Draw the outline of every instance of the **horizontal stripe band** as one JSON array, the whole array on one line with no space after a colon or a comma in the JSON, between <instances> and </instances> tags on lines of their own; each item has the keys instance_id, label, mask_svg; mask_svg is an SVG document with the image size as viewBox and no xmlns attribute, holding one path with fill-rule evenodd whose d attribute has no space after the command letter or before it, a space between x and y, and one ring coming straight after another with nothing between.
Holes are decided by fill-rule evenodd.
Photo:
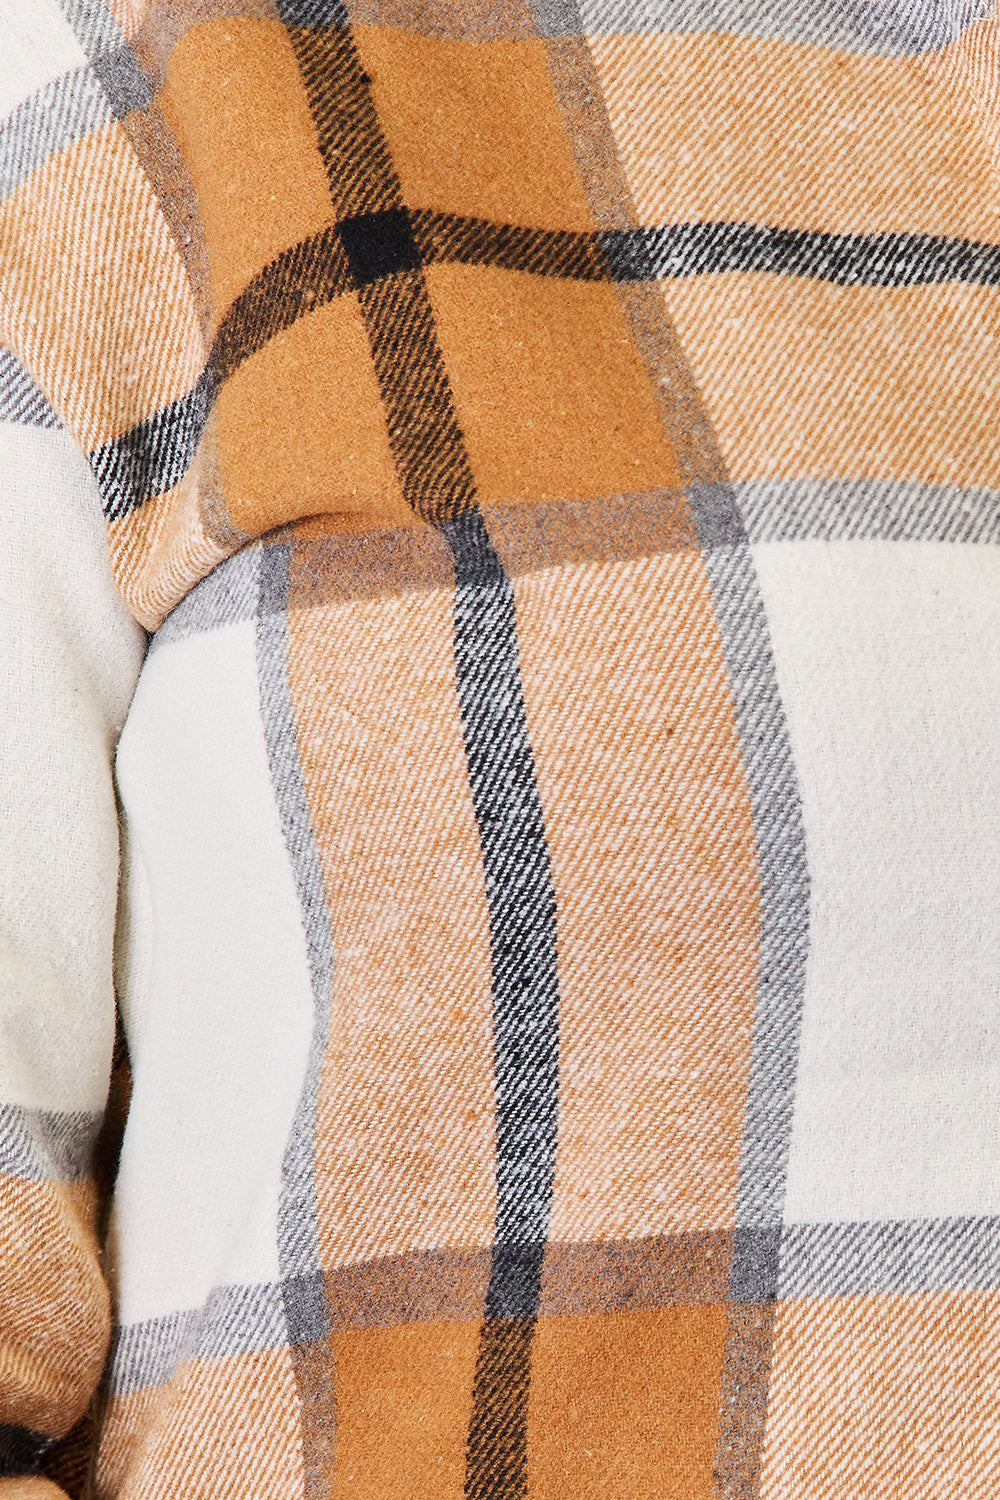
<instances>
[{"instance_id":1,"label":"horizontal stripe band","mask_svg":"<svg viewBox=\"0 0 1000 1500\"><path fill-rule=\"evenodd\" d=\"M90 1177L94 1147L103 1122L101 1114L86 1112L59 1112L24 1108L14 1105L0 1105L0 1174L26 1181L81 1181Z\"/></svg>"},{"instance_id":2,"label":"horizontal stripe band","mask_svg":"<svg viewBox=\"0 0 1000 1500\"><path fill-rule=\"evenodd\" d=\"M358 216L339 229L331 226L287 249L259 273L223 315L211 364L223 380L279 331L333 298L409 267L412 259L422 264L459 263L583 281L640 282L736 272L759 273L821 280L844 286L896 287L957 281L988 285L1000 285L1000 246L950 237L921 234L837 234L745 223L707 222L586 233L532 228L425 210L399 211ZM404 239L414 249L404 264L398 244Z\"/></svg>"},{"instance_id":3,"label":"horizontal stripe band","mask_svg":"<svg viewBox=\"0 0 1000 1500\"><path fill-rule=\"evenodd\" d=\"M260 272L223 315L206 369L193 390L90 455L108 521L118 521L179 482L191 465L221 383L279 332L338 296L413 270L413 264L460 263L581 281L640 282L739 272L819 279L843 286L885 288L953 282L1000 286L1000 246L927 235L837 235L745 224L707 223L585 234L529 229L452 215L395 210L356 217L291 246Z\"/></svg>"},{"instance_id":4,"label":"horizontal stripe band","mask_svg":"<svg viewBox=\"0 0 1000 1500\"><path fill-rule=\"evenodd\" d=\"M573 1244L549 1242L544 1249L538 1318L577 1317L670 1307L845 1296L1000 1290L1000 1219L972 1217L877 1223L793 1224L780 1229L694 1232L632 1240ZM333 1333L414 1323L477 1321L484 1317L493 1250L487 1248L426 1250L341 1267L319 1278L313 1290L300 1286L291 1300L300 1305L325 1302L325 1329ZM113 1395L166 1383L180 1364L193 1359L227 1358L287 1346L286 1299L282 1284L224 1287L213 1291L203 1309L168 1315L117 1330L110 1367Z\"/></svg>"},{"instance_id":5,"label":"horizontal stripe band","mask_svg":"<svg viewBox=\"0 0 1000 1500\"><path fill-rule=\"evenodd\" d=\"M899 481L767 480L729 486L750 544L820 541L927 541L971 545L1000 545L1000 491ZM583 566L699 547L703 552L731 545L725 536L695 535L683 491L655 492L482 508L487 529L511 578L554 566ZM448 547L431 529L418 527L335 534L295 545L310 548L309 591L296 595L295 609L454 587L454 572ZM190 636L256 617L260 543L234 554L191 590L153 637L151 651ZM698 503L705 499L703 486L689 495ZM289 545L272 540L262 546Z\"/></svg>"}]
</instances>

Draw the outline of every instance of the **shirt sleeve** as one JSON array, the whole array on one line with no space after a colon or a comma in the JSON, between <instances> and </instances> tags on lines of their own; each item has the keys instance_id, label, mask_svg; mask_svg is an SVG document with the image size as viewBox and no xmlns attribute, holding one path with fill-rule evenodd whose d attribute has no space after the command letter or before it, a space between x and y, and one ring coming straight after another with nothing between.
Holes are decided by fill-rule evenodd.
<instances>
[{"instance_id":1,"label":"shirt sleeve","mask_svg":"<svg viewBox=\"0 0 1000 1500\"><path fill-rule=\"evenodd\" d=\"M50 1447L73 1427L90 1402L106 1359L110 1302L100 1266L91 1157L107 1097L115 1021L112 963L118 871L118 824L113 778L113 753L141 665L146 638L115 594L96 485L86 460L11 357L0 354L0 776L0 1477L0 1500L45 1500L62 1492L37 1474Z\"/></svg>"}]
</instances>

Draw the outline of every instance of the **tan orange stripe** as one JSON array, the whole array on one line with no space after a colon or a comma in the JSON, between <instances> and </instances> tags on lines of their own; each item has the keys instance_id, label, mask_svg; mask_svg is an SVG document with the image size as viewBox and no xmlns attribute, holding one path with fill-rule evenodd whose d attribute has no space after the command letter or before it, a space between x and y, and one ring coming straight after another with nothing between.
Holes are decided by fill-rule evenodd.
<instances>
[{"instance_id":1,"label":"tan orange stripe","mask_svg":"<svg viewBox=\"0 0 1000 1500\"><path fill-rule=\"evenodd\" d=\"M158 1413L167 1409L173 1389L168 1385L143 1389L112 1397L108 1402L102 1422L96 1469L96 1489L98 1497L128 1495L130 1476L141 1461L144 1448L156 1430Z\"/></svg>"},{"instance_id":2,"label":"tan orange stripe","mask_svg":"<svg viewBox=\"0 0 1000 1500\"><path fill-rule=\"evenodd\" d=\"M454 265L429 268L427 279L456 406L482 503L575 498L678 486L678 464L665 433L652 389L614 288L489 268Z\"/></svg>"},{"instance_id":3,"label":"tan orange stripe","mask_svg":"<svg viewBox=\"0 0 1000 1500\"><path fill-rule=\"evenodd\" d=\"M551 1234L557 1240L616 1239L730 1225L733 1217L757 968L758 893L751 814L719 636L700 555L679 553L596 567L539 571L514 582L526 706L546 824L558 907L560 1006L560 1128Z\"/></svg>"},{"instance_id":4,"label":"tan orange stripe","mask_svg":"<svg viewBox=\"0 0 1000 1500\"><path fill-rule=\"evenodd\" d=\"M935 78L933 61L855 55L776 41L700 32L696 34L593 38L590 44L639 216L643 223L737 220L836 232L925 232L1000 241L1000 205L995 194L992 148L978 107Z\"/></svg>"},{"instance_id":5,"label":"tan orange stripe","mask_svg":"<svg viewBox=\"0 0 1000 1500\"><path fill-rule=\"evenodd\" d=\"M1000 396L1000 291L956 284L890 289L840 287L806 281L736 273L666 283L661 295L678 329L732 478L888 478L987 486L1000 484Z\"/></svg>"},{"instance_id":6,"label":"tan orange stripe","mask_svg":"<svg viewBox=\"0 0 1000 1500\"><path fill-rule=\"evenodd\" d=\"M266 1351L231 1359L183 1364L158 1400L148 1404L141 1395L118 1398L110 1406L97 1494L121 1496L123 1500L173 1500L182 1494L186 1500L240 1500L249 1493L293 1499L302 1492L298 1402L291 1357L288 1351Z\"/></svg>"},{"instance_id":7,"label":"tan orange stripe","mask_svg":"<svg viewBox=\"0 0 1000 1500\"><path fill-rule=\"evenodd\" d=\"M11 310L4 337L29 369L77 441L88 452L125 431L194 387L206 357L195 305L180 259L154 195L121 126L112 124L56 153L0 205L0 235L5 247L6 290Z\"/></svg>"},{"instance_id":8,"label":"tan orange stripe","mask_svg":"<svg viewBox=\"0 0 1000 1500\"><path fill-rule=\"evenodd\" d=\"M124 519L108 525L108 540L118 586L130 610L147 629L156 630L168 613L191 588L239 544L240 538L233 527L226 536L224 518L217 534L211 529L213 496L218 494L212 471L211 443L204 443L188 473L174 489L145 503Z\"/></svg>"},{"instance_id":9,"label":"tan orange stripe","mask_svg":"<svg viewBox=\"0 0 1000 1500\"><path fill-rule=\"evenodd\" d=\"M373 93L406 201L411 208L427 207L512 224L584 231L593 227L568 136L561 120L547 63L546 42L536 39L467 42L425 36L399 28L358 26L352 32L365 65L373 80Z\"/></svg>"},{"instance_id":10,"label":"tan orange stripe","mask_svg":"<svg viewBox=\"0 0 1000 1500\"><path fill-rule=\"evenodd\" d=\"M0 1401L5 1421L59 1437L68 1431L85 1408L103 1366L109 1334L108 1293L100 1272L94 1226L95 1196L92 1182L50 1184L3 1177L0 1181L0 1263L3 1267L3 1290L0 1299Z\"/></svg>"},{"instance_id":11,"label":"tan orange stripe","mask_svg":"<svg viewBox=\"0 0 1000 1500\"><path fill-rule=\"evenodd\" d=\"M309 598L314 543L292 554L289 677L298 730L299 752L330 904L335 958L335 987L330 1036L320 1096L316 1158L321 1250L327 1267L421 1247L490 1244L495 1210L490 944L481 858L468 783L454 679L451 589L297 610L299 592Z\"/></svg>"},{"instance_id":12,"label":"tan orange stripe","mask_svg":"<svg viewBox=\"0 0 1000 1500\"><path fill-rule=\"evenodd\" d=\"M1000 1434L997 1371L1000 1366L1000 1291L814 1299L777 1305L770 1403L760 1500L840 1500L845 1495L877 1498L992 1500L1000 1485Z\"/></svg>"}]
</instances>

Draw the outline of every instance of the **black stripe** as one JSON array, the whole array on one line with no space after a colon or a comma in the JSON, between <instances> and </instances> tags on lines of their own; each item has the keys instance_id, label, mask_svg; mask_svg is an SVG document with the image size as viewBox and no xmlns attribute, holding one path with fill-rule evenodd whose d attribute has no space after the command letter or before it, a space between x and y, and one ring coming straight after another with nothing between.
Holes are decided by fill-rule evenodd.
<instances>
[{"instance_id":1,"label":"black stripe","mask_svg":"<svg viewBox=\"0 0 1000 1500\"><path fill-rule=\"evenodd\" d=\"M193 391L90 455L109 520L119 520L181 480L190 466L220 384L282 329L343 293L358 288L379 384L387 412L390 442L405 495L422 518L441 522L465 512L472 505L473 482L420 268L436 262L462 263L584 281L640 282L730 272L750 272L806 278L843 286L896 287L954 282L1000 286L1000 246L938 236L897 234L837 235L735 223L703 223L587 234L531 229L454 215L405 210L383 148L376 141L370 155L377 180L357 192L341 186L340 196L351 211L343 221L289 248L260 272L224 314L208 366ZM360 119L367 81L354 57L359 80L350 97L350 142L341 152L331 145L331 163L363 156L376 125ZM332 137L336 109L319 102L326 138Z\"/></svg>"},{"instance_id":2,"label":"black stripe","mask_svg":"<svg viewBox=\"0 0 1000 1500\"><path fill-rule=\"evenodd\" d=\"M208 366L191 392L137 425L121 437L103 446L91 455L90 462L101 488L104 514L108 521L120 521L148 500L168 491L185 476L193 460L218 389L218 384L213 368Z\"/></svg>"},{"instance_id":3,"label":"black stripe","mask_svg":"<svg viewBox=\"0 0 1000 1500\"><path fill-rule=\"evenodd\" d=\"M364 321L386 417L389 442L404 496L418 515L439 524L469 510L474 503L474 483L420 265L420 254L365 71L352 36L346 29L292 32L292 38L316 127L342 243Z\"/></svg>"},{"instance_id":4,"label":"black stripe","mask_svg":"<svg viewBox=\"0 0 1000 1500\"><path fill-rule=\"evenodd\" d=\"M307 94L337 221L387 210L401 210L405 206L400 185L381 127L367 77L345 17L324 29L289 31ZM286 0L278 6L286 25L294 25L288 17L303 8ZM328 10L340 9L330 4Z\"/></svg>"},{"instance_id":5,"label":"black stripe","mask_svg":"<svg viewBox=\"0 0 1000 1500\"><path fill-rule=\"evenodd\" d=\"M226 380L247 359L278 333L295 323L298 319L351 289L352 277L341 237L336 228L330 227L286 250L260 272L228 308L220 323L210 362L220 382Z\"/></svg>"},{"instance_id":6,"label":"black stripe","mask_svg":"<svg viewBox=\"0 0 1000 1500\"><path fill-rule=\"evenodd\" d=\"M46 1454L53 1446L55 1439L25 1427L0 1423L0 1478L10 1478L37 1473Z\"/></svg>"},{"instance_id":7,"label":"black stripe","mask_svg":"<svg viewBox=\"0 0 1000 1500\"><path fill-rule=\"evenodd\" d=\"M531 1376L531 1357L535 1326L535 1319L517 1318L504 1321L487 1319L483 1324L477 1353L472 1416L469 1433L464 1492L468 1500L516 1500L527 1495L527 1426Z\"/></svg>"},{"instance_id":8,"label":"black stripe","mask_svg":"<svg viewBox=\"0 0 1000 1500\"><path fill-rule=\"evenodd\" d=\"M217 341L219 374L223 378L297 316L343 292L418 264L459 263L583 281L639 282L738 271L810 278L840 285L883 287L936 284L951 281L1000 286L1000 246L943 237L899 234L835 235L738 223L700 223L589 234L536 229L422 210L407 212L398 207L352 218L339 231L332 228L286 251L260 273L224 317ZM360 240L364 223L370 217L374 237L381 226L405 222L405 251L380 244L352 276L342 236Z\"/></svg>"},{"instance_id":9,"label":"black stripe","mask_svg":"<svg viewBox=\"0 0 1000 1500\"><path fill-rule=\"evenodd\" d=\"M558 1121L558 988L556 958L556 910L541 803L536 782L521 683L513 592L477 511L443 527L456 561L455 654L458 691L474 810L482 849L491 931L497 1151L497 1212L495 1237L476 1372L465 1487L466 1496L510 1500L527 1492L527 1414L532 1336L540 1298L541 1265L551 1206Z\"/></svg>"},{"instance_id":10,"label":"black stripe","mask_svg":"<svg viewBox=\"0 0 1000 1500\"><path fill-rule=\"evenodd\" d=\"M475 484L455 408L444 360L437 339L432 310L422 274L416 270L364 287L358 297L365 319L375 371L386 413L389 442L404 495L418 516L440 525L468 511L474 504Z\"/></svg>"},{"instance_id":11,"label":"black stripe","mask_svg":"<svg viewBox=\"0 0 1000 1500\"><path fill-rule=\"evenodd\" d=\"M735 271L756 272L821 280L836 284L887 287L959 281L990 285L1000 285L1000 246L941 236L895 233L867 234L832 234L743 223L709 222L601 233L599 239L615 281L642 281Z\"/></svg>"},{"instance_id":12,"label":"black stripe","mask_svg":"<svg viewBox=\"0 0 1000 1500\"><path fill-rule=\"evenodd\" d=\"M416 240L421 250L424 263L453 262L580 280L610 280L613 274L599 235L566 231L537 229L444 213L414 211L411 216Z\"/></svg>"}]
</instances>

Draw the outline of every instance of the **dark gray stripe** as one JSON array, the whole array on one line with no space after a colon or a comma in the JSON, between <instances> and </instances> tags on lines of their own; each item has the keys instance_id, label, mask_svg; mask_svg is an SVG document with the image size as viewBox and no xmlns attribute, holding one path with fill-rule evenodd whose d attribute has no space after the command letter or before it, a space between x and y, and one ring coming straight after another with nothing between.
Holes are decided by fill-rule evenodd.
<instances>
[{"instance_id":1,"label":"dark gray stripe","mask_svg":"<svg viewBox=\"0 0 1000 1500\"><path fill-rule=\"evenodd\" d=\"M477 1361L465 1486L466 1496L507 1500L527 1492L527 1424L532 1332L539 1305L542 1263L552 1201L558 1122L559 1005L556 945L556 908L543 818L523 700L513 592L478 511L443 527L455 559L455 655L457 686L472 797L482 852L491 934L496 1135L497 1212L493 1252Z\"/></svg>"},{"instance_id":2,"label":"dark gray stripe","mask_svg":"<svg viewBox=\"0 0 1000 1500\"><path fill-rule=\"evenodd\" d=\"M994 1217L966 1217L962 1218L837 1224L794 1224L784 1230L780 1254L779 1295L784 1299L824 1296L926 1293L939 1290L994 1290L1000 1287L1000 1220Z\"/></svg>"},{"instance_id":3,"label":"dark gray stripe","mask_svg":"<svg viewBox=\"0 0 1000 1500\"><path fill-rule=\"evenodd\" d=\"M197 1359L230 1358L266 1350L283 1348L288 1345L282 1284L224 1286L213 1290L202 1308L168 1315L118 1329L113 1340L109 1366L109 1390L113 1396L169 1383L181 1363Z\"/></svg>"},{"instance_id":4,"label":"dark gray stripe","mask_svg":"<svg viewBox=\"0 0 1000 1500\"><path fill-rule=\"evenodd\" d=\"M481 841L491 930L497 1106L497 1245L540 1246L545 1240L551 1203L557 1126L558 1064L558 999L555 898L523 699L513 593L478 513L443 528L456 558L455 653L458 691L474 809ZM488 1307L488 1316L515 1315L504 1306ZM537 1295L525 1306L518 1302L518 1312L534 1309Z\"/></svg>"},{"instance_id":5,"label":"dark gray stripe","mask_svg":"<svg viewBox=\"0 0 1000 1500\"><path fill-rule=\"evenodd\" d=\"M837 234L756 223L707 221L654 226L611 227L595 232L545 230L446 213L396 208L357 213L284 249L252 279L226 311L216 334L211 361L219 379L224 381L282 330L354 288L371 317L390 316L427 334L426 315L415 282L404 292L405 276L392 290L387 281L422 265L457 263L571 280L637 283L737 272L819 280L843 287L887 288L959 282L989 286L1000 285L1000 245L946 236L910 233ZM558 83L572 84L572 60L560 57L558 43L550 43ZM419 410L391 407L419 435L426 414L422 397ZM569 133L594 135L593 122L584 114ZM426 391L444 398L429 364ZM426 462L420 453L405 462ZM467 474L462 481L464 495L470 483Z\"/></svg>"},{"instance_id":6,"label":"dark gray stripe","mask_svg":"<svg viewBox=\"0 0 1000 1500\"><path fill-rule=\"evenodd\" d=\"M258 598L257 646L262 718L275 797L292 866L303 921L314 1002L314 1024L303 1094L299 1102L284 1163L281 1216L282 1273L287 1277L312 1276L320 1271L314 1172L314 1120L319 1078L326 1047L333 979L333 947L325 886L312 826L308 799L299 764L296 728L287 675L287 609L291 545L275 545L257 552Z\"/></svg>"},{"instance_id":7,"label":"dark gray stripe","mask_svg":"<svg viewBox=\"0 0 1000 1500\"><path fill-rule=\"evenodd\" d=\"M740 748L752 810L760 893L759 968L736 1209L737 1238L731 1272L733 1305L728 1325L716 1461L719 1500L753 1500L758 1492L769 1393L774 1306L809 939L809 881L799 793L772 659L769 630L747 544L739 539L741 520L731 488L722 484L692 493L696 521L707 537L704 561L711 588L732 692Z\"/></svg>"},{"instance_id":8,"label":"dark gray stripe","mask_svg":"<svg viewBox=\"0 0 1000 1500\"><path fill-rule=\"evenodd\" d=\"M721 484L692 492L695 518L706 537L704 561L714 600L732 692L741 753L752 810L760 895L759 969L736 1210L737 1236L731 1275L733 1304L728 1325L716 1461L719 1500L753 1500L758 1491L769 1391L774 1305L809 939L809 882L800 799L772 658L768 626L748 548L738 537L741 521L732 490Z\"/></svg>"},{"instance_id":9,"label":"dark gray stripe","mask_svg":"<svg viewBox=\"0 0 1000 1500\"><path fill-rule=\"evenodd\" d=\"M749 538L754 543L817 540L937 541L955 543L1000 544L1000 490L888 480L773 480L742 483L735 487L735 496Z\"/></svg>"},{"instance_id":10,"label":"dark gray stripe","mask_svg":"<svg viewBox=\"0 0 1000 1500\"><path fill-rule=\"evenodd\" d=\"M623 306L647 306L643 318L664 319L657 295L641 296L657 279L737 271L820 278L836 284L877 288L954 281L1000 286L1000 246L934 236L906 235L831 235L758 225L715 223L607 229L596 235L566 235L445 216L412 215L397 206L352 214L331 231L308 238L276 258L237 299L223 321L213 355L192 390L90 455L108 519L117 521L181 481L194 459L221 383L276 333L315 307L356 287L388 416L391 444L406 495L418 516L437 522L467 510L473 501L474 487L420 267L432 261L456 259L549 275L613 280L622 285ZM352 148L364 159L378 136L374 119L367 136ZM706 418L699 410L698 425L683 441L700 443ZM405 328L409 342L402 359L397 329ZM332 62L314 59L313 71L329 72ZM679 348L672 357L673 375L682 357ZM364 76L352 53L351 68ZM340 117L327 100L325 112Z\"/></svg>"},{"instance_id":11,"label":"dark gray stripe","mask_svg":"<svg viewBox=\"0 0 1000 1500\"><path fill-rule=\"evenodd\" d=\"M720 1231L631 1241L548 1245L545 1252L539 1317L578 1316L686 1305L720 1303L728 1299L731 1235ZM324 1277L332 1332L431 1322L478 1322L482 1319L492 1260L490 1249L451 1249L418 1251L342 1266ZM282 1285L225 1286L213 1291L204 1308L168 1315L117 1330L111 1361L111 1390L117 1394L168 1383L182 1359L225 1358L285 1346L285 1290Z\"/></svg>"},{"instance_id":12,"label":"dark gray stripe","mask_svg":"<svg viewBox=\"0 0 1000 1500\"><path fill-rule=\"evenodd\" d=\"M0 422L39 428L56 429L62 425L49 403L26 370L9 350L0 348Z\"/></svg>"},{"instance_id":13,"label":"dark gray stripe","mask_svg":"<svg viewBox=\"0 0 1000 1500\"><path fill-rule=\"evenodd\" d=\"M868 0L581 0L579 20L564 0L552 0L541 7L544 25L551 35L580 27L588 34L681 33L728 33L884 56L916 55L945 46L989 12L991 0L895 0L890 4L873 4Z\"/></svg>"},{"instance_id":14,"label":"dark gray stripe","mask_svg":"<svg viewBox=\"0 0 1000 1500\"><path fill-rule=\"evenodd\" d=\"M278 1230L279 1263L282 1271L284 1315L303 1412L302 1431L305 1500L314 1500L328 1493L336 1431L333 1367L326 1345L329 1330L318 1238L315 1167L317 1101L328 1036L334 969L333 939L324 881L299 759L295 719L288 678L287 618L291 545L270 545L260 551L258 569L257 650L261 708L272 783L295 881L305 933L314 1004L314 1023L304 1082L283 1160ZM313 1372L318 1351L320 1371Z\"/></svg>"},{"instance_id":15,"label":"dark gray stripe","mask_svg":"<svg viewBox=\"0 0 1000 1500\"><path fill-rule=\"evenodd\" d=\"M0 1173L10 1177L33 1181L84 1181L92 1175L92 1156L102 1122L102 1114L89 1112L56 1112L0 1104Z\"/></svg>"},{"instance_id":16,"label":"dark gray stripe","mask_svg":"<svg viewBox=\"0 0 1000 1500\"><path fill-rule=\"evenodd\" d=\"M123 45L107 51L99 52L92 57L92 67L117 119L124 119L132 112L146 109L155 96L149 82L140 67L137 58L130 47Z\"/></svg>"}]
</instances>

